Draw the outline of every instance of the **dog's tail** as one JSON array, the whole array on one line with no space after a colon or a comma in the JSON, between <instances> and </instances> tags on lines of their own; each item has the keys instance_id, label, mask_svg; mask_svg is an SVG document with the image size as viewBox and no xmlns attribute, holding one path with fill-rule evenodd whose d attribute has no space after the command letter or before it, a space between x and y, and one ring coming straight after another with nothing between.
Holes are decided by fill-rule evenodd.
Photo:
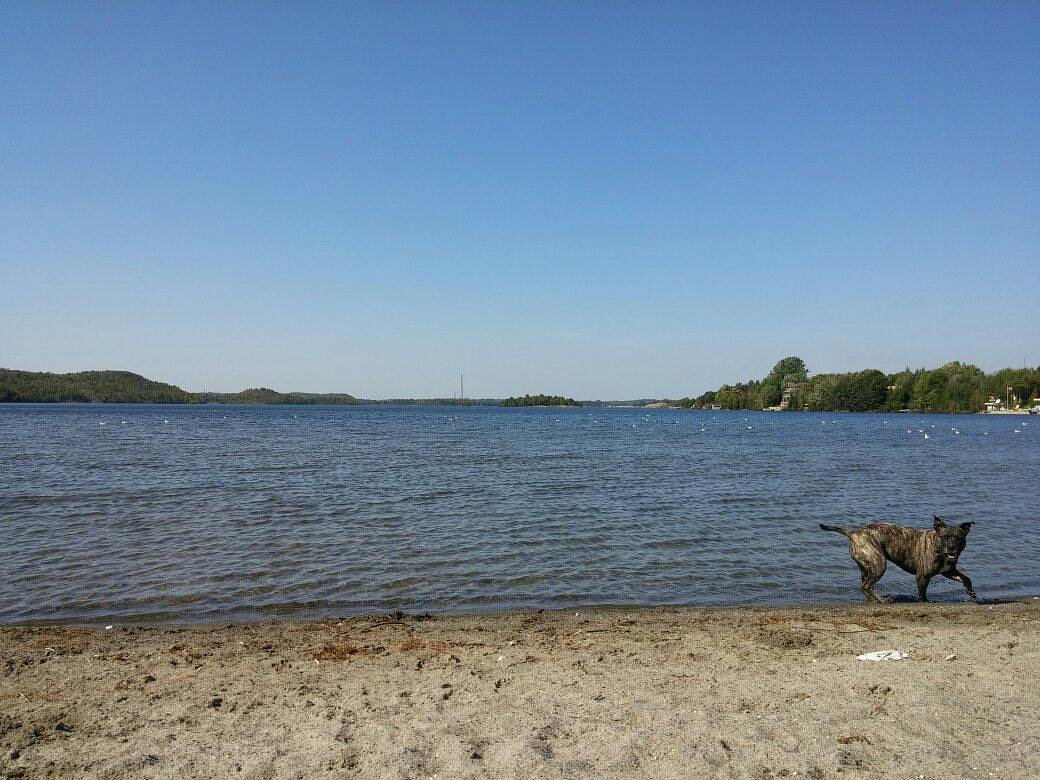
<instances>
[{"instance_id":1,"label":"dog's tail","mask_svg":"<svg viewBox=\"0 0 1040 780\"><path fill-rule=\"evenodd\" d=\"M824 524L821 523L819 527L823 530L828 531L838 532L848 537L851 532L847 529L836 526Z\"/></svg>"}]
</instances>

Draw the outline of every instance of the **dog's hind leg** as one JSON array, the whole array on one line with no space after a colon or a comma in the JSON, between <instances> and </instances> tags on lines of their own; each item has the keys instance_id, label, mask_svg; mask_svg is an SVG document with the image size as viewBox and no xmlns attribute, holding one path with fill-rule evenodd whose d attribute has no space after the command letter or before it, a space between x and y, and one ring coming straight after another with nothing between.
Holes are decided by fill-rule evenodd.
<instances>
[{"instance_id":1,"label":"dog's hind leg","mask_svg":"<svg viewBox=\"0 0 1040 780\"><path fill-rule=\"evenodd\" d=\"M973 589L971 578L955 569L949 572L943 572L942 574L949 579L959 582L964 586L969 596L973 599L978 599L978 595Z\"/></svg>"},{"instance_id":2,"label":"dog's hind leg","mask_svg":"<svg viewBox=\"0 0 1040 780\"><path fill-rule=\"evenodd\" d=\"M892 598L879 596L875 591L874 587L884 574L887 566L887 562L882 551L874 545L858 543L854 539L850 545L850 554L857 564L861 572L861 590L867 599L879 603L889 603Z\"/></svg>"}]
</instances>

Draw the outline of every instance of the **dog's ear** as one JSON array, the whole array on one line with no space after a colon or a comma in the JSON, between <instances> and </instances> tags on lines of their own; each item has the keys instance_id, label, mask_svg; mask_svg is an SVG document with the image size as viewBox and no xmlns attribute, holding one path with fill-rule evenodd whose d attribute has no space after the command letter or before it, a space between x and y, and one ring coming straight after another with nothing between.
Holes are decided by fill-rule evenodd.
<instances>
[{"instance_id":1,"label":"dog's ear","mask_svg":"<svg viewBox=\"0 0 1040 780\"><path fill-rule=\"evenodd\" d=\"M946 526L945 520L941 517L937 515L933 515L933 526L936 531Z\"/></svg>"},{"instance_id":2,"label":"dog's ear","mask_svg":"<svg viewBox=\"0 0 1040 780\"><path fill-rule=\"evenodd\" d=\"M974 524L974 522L964 522L960 524L960 528L966 533L970 531Z\"/></svg>"}]
</instances>

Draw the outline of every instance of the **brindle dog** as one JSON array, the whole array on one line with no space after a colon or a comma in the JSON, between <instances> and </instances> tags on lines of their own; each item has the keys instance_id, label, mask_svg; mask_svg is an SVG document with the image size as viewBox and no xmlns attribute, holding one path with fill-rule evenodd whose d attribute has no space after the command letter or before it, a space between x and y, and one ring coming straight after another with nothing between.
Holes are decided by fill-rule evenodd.
<instances>
[{"instance_id":1,"label":"brindle dog","mask_svg":"<svg viewBox=\"0 0 1040 780\"><path fill-rule=\"evenodd\" d=\"M854 530L823 524L819 525L822 530L840 532L849 539L851 556L861 570L861 589L868 599L880 603L892 602L891 597L881 597L874 590L875 585L885 572L889 560L904 570L916 576L919 601L928 602L927 591L930 580L938 574L961 583L972 599L978 599L970 579L956 569L958 557L965 547L967 535L974 523L966 522L956 525L948 525L945 519L936 515L934 519L934 530L919 530L884 522L870 524Z\"/></svg>"}]
</instances>

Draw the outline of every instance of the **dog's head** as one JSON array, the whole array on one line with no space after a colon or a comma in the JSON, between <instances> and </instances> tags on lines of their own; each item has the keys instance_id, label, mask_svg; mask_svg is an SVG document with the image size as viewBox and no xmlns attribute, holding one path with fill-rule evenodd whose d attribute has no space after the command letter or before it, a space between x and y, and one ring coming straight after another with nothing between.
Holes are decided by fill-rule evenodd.
<instances>
[{"instance_id":1,"label":"dog's head","mask_svg":"<svg viewBox=\"0 0 1040 780\"><path fill-rule=\"evenodd\" d=\"M968 522L957 524L950 524L942 517L935 515L933 525L936 532L936 555L944 566L955 565L959 556L965 547L967 535L974 523Z\"/></svg>"}]
</instances>

